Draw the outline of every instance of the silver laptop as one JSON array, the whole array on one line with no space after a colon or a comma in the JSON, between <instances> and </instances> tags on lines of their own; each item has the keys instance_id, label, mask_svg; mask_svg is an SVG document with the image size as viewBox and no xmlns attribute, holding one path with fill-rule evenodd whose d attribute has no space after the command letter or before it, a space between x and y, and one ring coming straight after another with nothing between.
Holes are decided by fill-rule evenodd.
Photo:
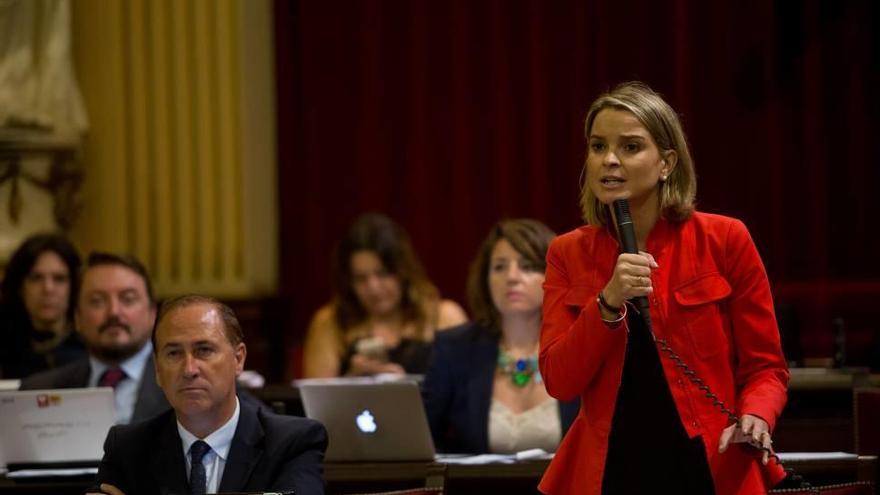
<instances>
[{"instance_id":1,"label":"silver laptop","mask_svg":"<svg viewBox=\"0 0 880 495\"><path fill-rule=\"evenodd\" d=\"M433 460L435 451L418 386L414 382L356 383L344 381L333 383L298 384L306 416L321 421L328 430L329 442L325 457L326 461L412 461Z\"/></svg>"},{"instance_id":2,"label":"silver laptop","mask_svg":"<svg viewBox=\"0 0 880 495\"><path fill-rule=\"evenodd\" d=\"M97 466L103 455L103 443L115 419L113 393L112 388L84 388L23 391L0 391L0 464L6 464L10 470L32 468L88 466Z\"/></svg>"}]
</instances>

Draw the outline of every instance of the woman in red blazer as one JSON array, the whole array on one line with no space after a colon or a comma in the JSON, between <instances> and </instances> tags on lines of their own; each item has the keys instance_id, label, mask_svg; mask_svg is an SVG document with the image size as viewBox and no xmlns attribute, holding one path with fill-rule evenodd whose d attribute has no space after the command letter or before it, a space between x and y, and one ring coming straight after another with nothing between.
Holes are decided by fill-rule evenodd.
<instances>
[{"instance_id":1,"label":"woman in red blazer","mask_svg":"<svg viewBox=\"0 0 880 495\"><path fill-rule=\"evenodd\" d=\"M594 101L584 125L588 146L581 203L587 225L556 238L548 251L539 366L549 393L561 401L581 397L582 407L539 487L546 494L626 494L630 493L759 494L785 477L781 467L751 444L770 447L772 430L785 402L788 372L782 352L766 272L745 226L737 219L694 212L695 172L683 131L676 114L660 96L641 83L625 83ZM609 205L616 199L628 199L640 254L621 254ZM665 341L741 422L734 425L654 342L654 338ZM629 300L642 295L649 299L653 335Z\"/></svg>"}]
</instances>

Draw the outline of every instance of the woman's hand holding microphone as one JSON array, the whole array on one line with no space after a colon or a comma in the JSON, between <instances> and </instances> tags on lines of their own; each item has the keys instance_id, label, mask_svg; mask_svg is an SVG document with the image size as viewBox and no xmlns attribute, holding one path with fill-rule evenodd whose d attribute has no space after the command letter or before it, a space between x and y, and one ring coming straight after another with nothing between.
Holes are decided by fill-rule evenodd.
<instances>
[{"instance_id":1,"label":"woman's hand holding microphone","mask_svg":"<svg viewBox=\"0 0 880 495\"><path fill-rule=\"evenodd\" d=\"M651 278L652 270L659 267L651 254L640 251L638 255L625 253L619 255L611 278L601 292L601 296L607 305L620 309L626 301L634 297L649 295L653 290ZM603 319L612 320L619 316L602 305Z\"/></svg>"}]
</instances>

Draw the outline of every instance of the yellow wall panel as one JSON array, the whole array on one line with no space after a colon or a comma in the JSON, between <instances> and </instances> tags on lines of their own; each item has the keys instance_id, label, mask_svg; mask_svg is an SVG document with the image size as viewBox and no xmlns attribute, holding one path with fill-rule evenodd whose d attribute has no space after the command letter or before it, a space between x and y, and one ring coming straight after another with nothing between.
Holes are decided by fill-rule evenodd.
<instances>
[{"instance_id":1,"label":"yellow wall panel","mask_svg":"<svg viewBox=\"0 0 880 495\"><path fill-rule=\"evenodd\" d=\"M82 156L88 177L84 188L85 214L73 234L84 248L132 252L149 266L159 295L198 292L224 297L262 295L276 287L277 251L273 244L248 242L248 235L275 243L277 235L274 183L275 153L244 156L253 149L274 150L274 122L273 97L259 92L272 90L271 39L259 35L272 29L269 0L129 0L122 2L79 0L74 3L74 34L76 59L88 111L94 123ZM248 77L258 83L242 85L241 58L256 50L260 51L248 65ZM243 108L249 123L260 122L258 128L246 129L242 124Z\"/></svg>"}]
</instances>

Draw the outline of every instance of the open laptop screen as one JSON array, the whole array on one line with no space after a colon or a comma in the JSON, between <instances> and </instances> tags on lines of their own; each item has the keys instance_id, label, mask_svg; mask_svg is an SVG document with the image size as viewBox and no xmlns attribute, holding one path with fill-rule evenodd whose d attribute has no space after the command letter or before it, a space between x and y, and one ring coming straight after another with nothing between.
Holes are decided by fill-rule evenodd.
<instances>
[{"instance_id":1,"label":"open laptop screen","mask_svg":"<svg viewBox=\"0 0 880 495\"><path fill-rule=\"evenodd\" d=\"M114 423L114 411L113 392L111 388L87 388L83 389L67 389L20 391L0 391L0 464L6 464L10 469L67 465L97 465L103 455L103 443L110 428Z\"/></svg>"},{"instance_id":2,"label":"open laptop screen","mask_svg":"<svg viewBox=\"0 0 880 495\"><path fill-rule=\"evenodd\" d=\"M418 386L415 382L369 383L342 380L338 382L305 383L297 382L307 417L321 421L328 430L329 444L325 457L327 461L412 461L433 460L435 452Z\"/></svg>"}]
</instances>

